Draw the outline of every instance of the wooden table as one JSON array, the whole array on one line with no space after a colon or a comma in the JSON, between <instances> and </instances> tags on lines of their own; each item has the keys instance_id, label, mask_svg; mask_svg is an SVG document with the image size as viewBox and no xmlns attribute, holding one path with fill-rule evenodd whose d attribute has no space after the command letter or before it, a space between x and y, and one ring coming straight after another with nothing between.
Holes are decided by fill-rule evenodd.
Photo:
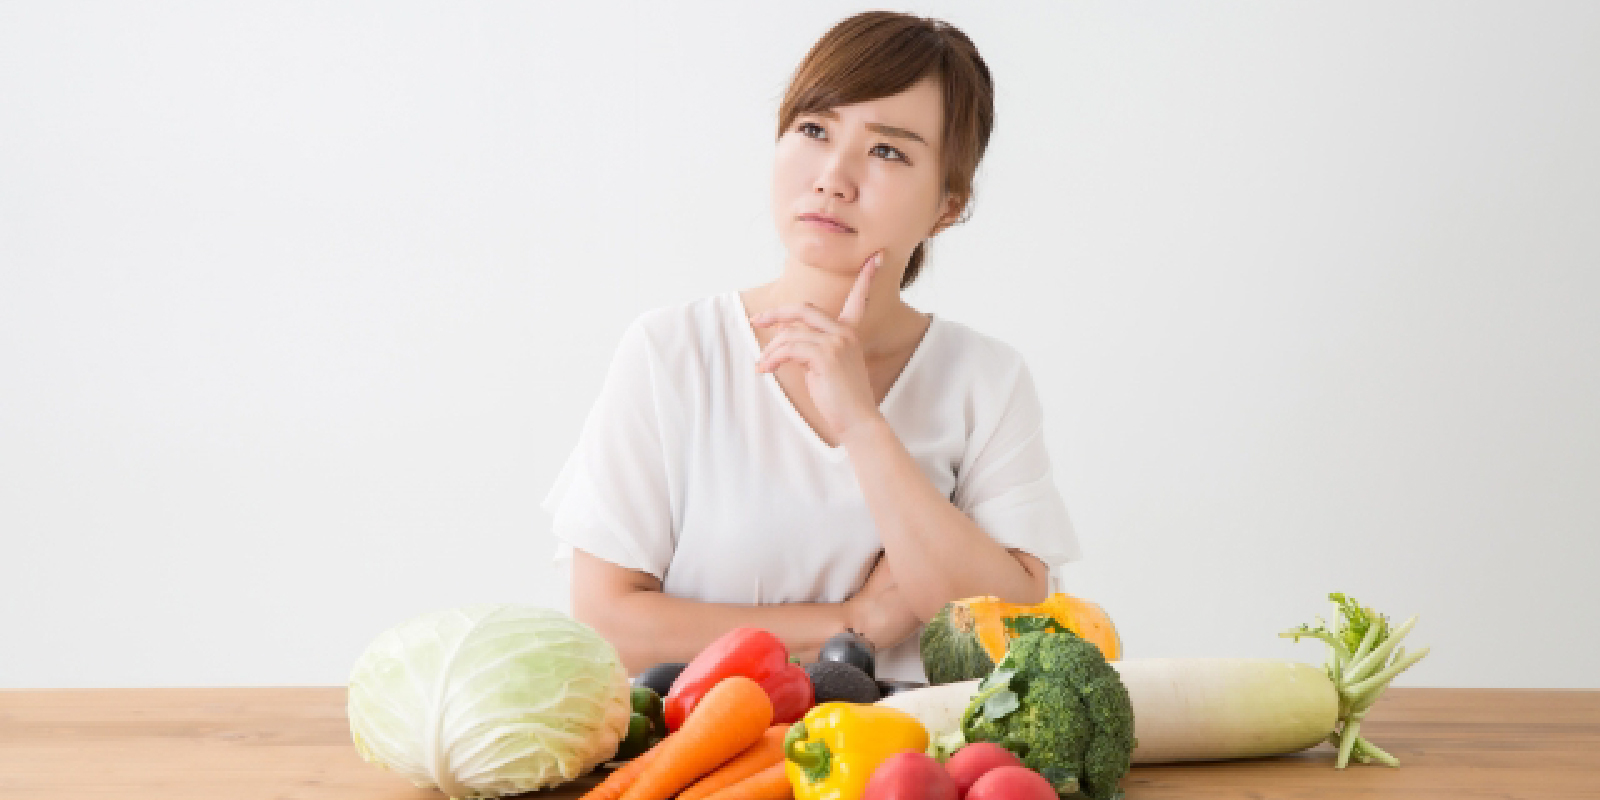
<instances>
[{"instance_id":1,"label":"wooden table","mask_svg":"<svg viewBox=\"0 0 1600 800\"><path fill-rule=\"evenodd\" d=\"M111 800L443 800L440 792L415 788L396 775L362 761L350 741L343 688L283 688L0 691L0 800ZM1356 764L1335 771L1333 749L1325 744L1292 756L1244 761L1135 767L1123 781L1128 800L1151 798L1412 798L1600 798L1600 691L1392 689L1369 715L1362 732L1402 761L1400 768ZM567 800L588 782L576 786L523 796L540 800Z\"/></svg>"}]
</instances>

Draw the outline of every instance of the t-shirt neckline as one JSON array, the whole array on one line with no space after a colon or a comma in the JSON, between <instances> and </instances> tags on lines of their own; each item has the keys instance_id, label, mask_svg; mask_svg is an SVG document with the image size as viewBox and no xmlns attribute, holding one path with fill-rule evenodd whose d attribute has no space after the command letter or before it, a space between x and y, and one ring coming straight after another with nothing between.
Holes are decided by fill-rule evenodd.
<instances>
[{"instance_id":1,"label":"t-shirt neckline","mask_svg":"<svg viewBox=\"0 0 1600 800\"><path fill-rule=\"evenodd\" d=\"M776 400L787 409L787 414L799 427L801 433L812 442L813 446L835 460L843 459L848 453L842 445L828 445L799 412L778 381L775 373L767 372L758 376L763 383L769 386ZM878 407L887 416L887 410L899 394L909 375L920 361L941 321L936 312L929 312L929 324L913 351ZM730 314L735 318L731 321L739 328L753 358L758 358L761 353L761 345L752 325L738 289L728 291Z\"/></svg>"}]
</instances>

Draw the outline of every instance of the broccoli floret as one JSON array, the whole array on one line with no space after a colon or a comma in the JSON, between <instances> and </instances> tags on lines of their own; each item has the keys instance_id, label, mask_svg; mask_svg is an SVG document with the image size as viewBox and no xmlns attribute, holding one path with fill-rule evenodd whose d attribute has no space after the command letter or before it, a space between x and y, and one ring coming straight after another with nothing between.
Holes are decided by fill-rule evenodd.
<instances>
[{"instance_id":1,"label":"broccoli floret","mask_svg":"<svg viewBox=\"0 0 1600 800\"><path fill-rule=\"evenodd\" d=\"M1129 769L1135 744L1132 702L1118 672L1108 664L1097 646L1070 632L1039 631L1024 634L1010 642L1007 654L985 679L963 717L962 730L968 742L991 741L1017 754L1027 766L1043 775L1063 798L1110 800L1121 795L1117 784Z\"/></svg>"}]
</instances>

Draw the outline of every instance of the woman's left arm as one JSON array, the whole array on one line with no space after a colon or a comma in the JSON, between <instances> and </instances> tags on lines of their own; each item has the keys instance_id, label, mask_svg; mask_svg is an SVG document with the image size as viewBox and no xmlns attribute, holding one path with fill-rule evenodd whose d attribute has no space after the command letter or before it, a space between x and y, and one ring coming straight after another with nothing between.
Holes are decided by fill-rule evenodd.
<instances>
[{"instance_id":1,"label":"woman's left arm","mask_svg":"<svg viewBox=\"0 0 1600 800\"><path fill-rule=\"evenodd\" d=\"M846 448L884 546L886 558L903 597L920 620L929 621L948 601L978 595L994 594L1007 602L1034 603L1042 601L1048 593L1048 569L1037 557L1002 546L939 491L915 461L884 418L879 418L853 425L841 438L840 445Z\"/></svg>"}]
</instances>

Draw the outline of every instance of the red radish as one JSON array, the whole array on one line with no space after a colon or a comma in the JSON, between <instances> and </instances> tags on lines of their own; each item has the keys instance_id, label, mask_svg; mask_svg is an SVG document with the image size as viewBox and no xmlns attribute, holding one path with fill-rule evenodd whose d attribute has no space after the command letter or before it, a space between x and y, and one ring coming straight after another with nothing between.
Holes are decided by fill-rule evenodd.
<instances>
[{"instance_id":1,"label":"red radish","mask_svg":"<svg viewBox=\"0 0 1600 800\"><path fill-rule=\"evenodd\" d=\"M964 798L973 784L985 773L994 768L1002 766L1023 766L1023 761L1010 751L999 745L991 742L978 742L963 746L947 760L945 767L953 779L961 796Z\"/></svg>"},{"instance_id":2,"label":"red radish","mask_svg":"<svg viewBox=\"0 0 1600 800\"><path fill-rule=\"evenodd\" d=\"M998 766L984 773L970 788L963 800L1060 800L1056 791L1044 777L1024 766Z\"/></svg>"},{"instance_id":3,"label":"red radish","mask_svg":"<svg viewBox=\"0 0 1600 800\"><path fill-rule=\"evenodd\" d=\"M937 761L922 752L903 751L887 757L874 769L861 795L861 800L961 800L956 786L949 774Z\"/></svg>"}]
</instances>

